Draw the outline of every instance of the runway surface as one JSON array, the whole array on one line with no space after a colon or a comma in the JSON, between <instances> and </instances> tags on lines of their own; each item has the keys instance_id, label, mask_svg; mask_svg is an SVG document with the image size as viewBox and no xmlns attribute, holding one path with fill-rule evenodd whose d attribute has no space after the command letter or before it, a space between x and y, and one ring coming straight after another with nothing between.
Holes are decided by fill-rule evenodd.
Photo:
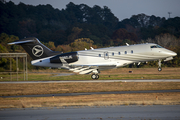
<instances>
[{"instance_id":1,"label":"runway surface","mask_svg":"<svg viewBox=\"0 0 180 120\"><path fill-rule=\"evenodd\" d=\"M16 109L9 109L1 110L0 113L0 120L87 120L137 120L180 120L180 105L163 105L143 106L138 106L132 105L134 106L118 106L98 107L90 107L78 108L68 107L63 109L61 108L36 108Z\"/></svg>"},{"instance_id":2,"label":"runway surface","mask_svg":"<svg viewBox=\"0 0 180 120\"><path fill-rule=\"evenodd\" d=\"M141 93L160 93L175 92L180 92L180 90L148 90L146 91L122 91L106 92L96 92L80 93L69 93L53 94L49 94L33 95L28 95L12 96L1 96L4 98L9 98L24 97L45 97L60 96L75 96L86 95L90 95L105 94L126 94Z\"/></svg>"},{"instance_id":3,"label":"runway surface","mask_svg":"<svg viewBox=\"0 0 180 120\"><path fill-rule=\"evenodd\" d=\"M10 82L12 81L8 82L0 82L0 84L7 83L13 83L11 84L16 83L14 84L19 83L66 83L75 82L73 83L80 82L87 83L91 82L95 83L96 82L180 82L180 79L160 79L148 80L144 80L138 79L140 80L75 80L71 81L73 80L61 81L14 81Z\"/></svg>"}]
</instances>

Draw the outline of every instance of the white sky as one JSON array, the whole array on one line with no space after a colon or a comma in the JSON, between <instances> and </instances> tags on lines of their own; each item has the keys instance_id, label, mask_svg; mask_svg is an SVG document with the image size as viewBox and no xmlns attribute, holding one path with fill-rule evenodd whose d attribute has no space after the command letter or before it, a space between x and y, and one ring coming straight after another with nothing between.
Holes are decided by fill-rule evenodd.
<instances>
[{"instance_id":1,"label":"white sky","mask_svg":"<svg viewBox=\"0 0 180 120\"><path fill-rule=\"evenodd\" d=\"M118 17L120 21L126 18L130 18L133 15L135 15L143 13L150 16L153 15L157 16L162 17L168 18L169 16L168 12L172 12L171 17L172 18L177 16L180 17L180 0L11 0L11 1L15 3L15 4L19 4L19 2L22 2L26 4L34 5L45 4L43 5L50 4L55 8L62 9L66 8L66 6L69 2L73 2L75 4L85 4L91 7L92 7L95 5L97 5L101 7L106 6L111 9L112 13L117 17ZM10 0L6 0L6 1L10 1Z\"/></svg>"}]
</instances>

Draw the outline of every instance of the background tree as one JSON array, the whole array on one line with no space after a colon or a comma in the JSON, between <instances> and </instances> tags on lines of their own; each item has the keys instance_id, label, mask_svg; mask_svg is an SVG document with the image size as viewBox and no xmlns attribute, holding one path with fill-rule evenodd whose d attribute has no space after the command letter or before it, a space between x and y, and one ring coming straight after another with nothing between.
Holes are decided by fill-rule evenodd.
<instances>
[{"instance_id":1,"label":"background tree","mask_svg":"<svg viewBox=\"0 0 180 120\"><path fill-rule=\"evenodd\" d=\"M73 42L70 44L70 46L72 49L72 51L84 50L86 49L84 48L89 49L90 47L97 48L97 46L93 45L94 41L89 39L90 38L81 38L77 39Z\"/></svg>"},{"instance_id":2,"label":"background tree","mask_svg":"<svg viewBox=\"0 0 180 120\"><path fill-rule=\"evenodd\" d=\"M155 37L155 42L160 45L166 48L172 48L178 46L180 46L180 40L178 40L175 36L168 33L164 34L162 34Z\"/></svg>"},{"instance_id":3,"label":"background tree","mask_svg":"<svg viewBox=\"0 0 180 120\"><path fill-rule=\"evenodd\" d=\"M68 42L72 42L80 36L77 36L81 33L82 29L77 27L74 27L72 30L73 34L72 32L68 37Z\"/></svg>"},{"instance_id":4,"label":"background tree","mask_svg":"<svg viewBox=\"0 0 180 120\"><path fill-rule=\"evenodd\" d=\"M153 15L149 16L143 13L136 15L132 15L130 18L119 21L118 19L107 6L101 7L97 5L90 7L85 4L81 4L77 5L72 2L66 5L66 8L61 10L53 8L51 5L36 5L38 6L27 5L21 2L17 6L11 1L7 2L0 0L0 33L2 38L0 39L1 43L1 52L4 51L17 52L24 51L20 46L7 46L8 41L13 40L12 41L26 37L37 37L41 41L48 45L54 50L66 51L70 52L76 50L70 45L77 39L86 38L94 41L93 45L95 45L98 47L106 47L112 45L114 46L119 45L123 45L127 42L130 44L139 43L149 41L157 43L163 46L174 50L178 53L179 40L180 34L180 17L178 17L167 19L159 17ZM78 48L83 50L86 45L82 47ZM7 36L5 40L2 36ZM175 59L179 59L178 57Z\"/></svg>"},{"instance_id":5,"label":"background tree","mask_svg":"<svg viewBox=\"0 0 180 120\"><path fill-rule=\"evenodd\" d=\"M130 41L128 42L132 43L130 44L135 43L131 41L136 41L137 40L137 36L133 33L127 32L127 30L125 29L119 29L115 31L112 36L113 41L115 45L122 45L123 40L125 40L129 39Z\"/></svg>"}]
</instances>

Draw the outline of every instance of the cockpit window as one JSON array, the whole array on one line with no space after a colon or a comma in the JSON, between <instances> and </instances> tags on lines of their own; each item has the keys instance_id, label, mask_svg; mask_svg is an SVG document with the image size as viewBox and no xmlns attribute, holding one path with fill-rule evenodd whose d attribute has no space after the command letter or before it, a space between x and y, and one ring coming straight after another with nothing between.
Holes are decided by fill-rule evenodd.
<instances>
[{"instance_id":1,"label":"cockpit window","mask_svg":"<svg viewBox=\"0 0 180 120\"><path fill-rule=\"evenodd\" d=\"M157 45L158 48L164 48L161 46Z\"/></svg>"},{"instance_id":2,"label":"cockpit window","mask_svg":"<svg viewBox=\"0 0 180 120\"><path fill-rule=\"evenodd\" d=\"M157 46L153 45L155 46L151 46L151 48L157 48Z\"/></svg>"},{"instance_id":3,"label":"cockpit window","mask_svg":"<svg viewBox=\"0 0 180 120\"><path fill-rule=\"evenodd\" d=\"M153 48L164 48L158 45L154 45L150 47Z\"/></svg>"}]
</instances>

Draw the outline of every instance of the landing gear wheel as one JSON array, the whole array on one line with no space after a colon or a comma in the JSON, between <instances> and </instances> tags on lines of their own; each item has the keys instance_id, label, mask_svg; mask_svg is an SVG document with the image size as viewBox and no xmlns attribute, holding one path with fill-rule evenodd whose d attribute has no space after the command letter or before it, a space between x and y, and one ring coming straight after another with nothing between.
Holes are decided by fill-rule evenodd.
<instances>
[{"instance_id":1,"label":"landing gear wheel","mask_svg":"<svg viewBox=\"0 0 180 120\"><path fill-rule=\"evenodd\" d=\"M99 79L99 75L97 73L96 75L96 79Z\"/></svg>"},{"instance_id":2,"label":"landing gear wheel","mask_svg":"<svg viewBox=\"0 0 180 120\"><path fill-rule=\"evenodd\" d=\"M93 78L94 80L99 78L99 75L97 74L92 74L91 76L92 80Z\"/></svg>"},{"instance_id":3,"label":"landing gear wheel","mask_svg":"<svg viewBox=\"0 0 180 120\"><path fill-rule=\"evenodd\" d=\"M160 66L158 69L159 72L163 70L162 69Z\"/></svg>"},{"instance_id":4,"label":"landing gear wheel","mask_svg":"<svg viewBox=\"0 0 180 120\"><path fill-rule=\"evenodd\" d=\"M96 79L96 74L92 74L91 77L92 79Z\"/></svg>"}]
</instances>

